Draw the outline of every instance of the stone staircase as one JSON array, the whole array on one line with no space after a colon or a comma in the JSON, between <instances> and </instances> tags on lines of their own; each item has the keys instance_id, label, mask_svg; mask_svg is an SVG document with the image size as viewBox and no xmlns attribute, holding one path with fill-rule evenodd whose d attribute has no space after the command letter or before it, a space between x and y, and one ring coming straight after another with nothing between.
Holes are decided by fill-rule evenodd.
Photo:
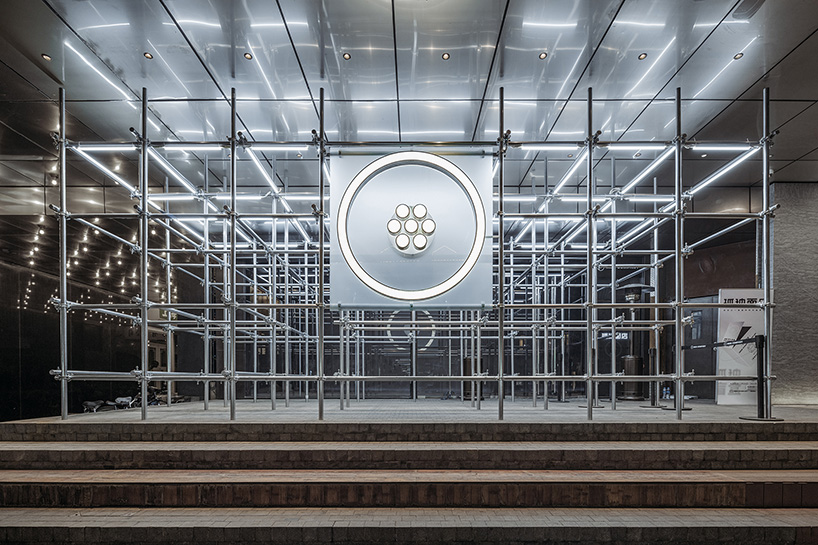
<instances>
[{"instance_id":1,"label":"stone staircase","mask_svg":"<svg viewBox=\"0 0 818 545\"><path fill-rule=\"evenodd\" d=\"M663 542L818 543L818 423L515 424L511 423L432 424L376 423L241 424L0 422L0 541L22 543L231 542L452 543L658 543Z\"/></svg>"}]
</instances>

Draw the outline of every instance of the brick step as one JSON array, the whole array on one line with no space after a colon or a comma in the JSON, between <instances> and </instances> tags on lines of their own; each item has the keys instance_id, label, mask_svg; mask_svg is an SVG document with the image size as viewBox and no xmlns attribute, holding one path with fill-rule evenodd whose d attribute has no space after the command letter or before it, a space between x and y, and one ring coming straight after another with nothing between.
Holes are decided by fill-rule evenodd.
<instances>
[{"instance_id":1,"label":"brick step","mask_svg":"<svg viewBox=\"0 0 818 545\"><path fill-rule=\"evenodd\" d=\"M360 469L598 469L602 470L755 469L818 469L818 441L802 442L587 442L529 442L516 443L484 442L437 443L427 442L220 442L216 443L186 442L0 442L0 469Z\"/></svg>"},{"instance_id":2,"label":"brick step","mask_svg":"<svg viewBox=\"0 0 818 545\"><path fill-rule=\"evenodd\" d=\"M818 470L635 471L433 470L160 470L1 470L0 475L0 503L6 507L102 507L123 506L146 507L456 507L818 507Z\"/></svg>"},{"instance_id":3,"label":"brick step","mask_svg":"<svg viewBox=\"0 0 818 545\"><path fill-rule=\"evenodd\" d=\"M247 423L226 423L222 421L196 422L113 422L101 420L114 412L73 416L69 421L25 421L0 423L0 437L7 441L193 441L210 442L243 441L263 442L276 441L354 441L389 442L400 441L462 442L467 441L562 441L566 442L609 441L810 441L818 439L818 422L762 422L740 421L722 423L704 422L616 423L585 422L535 423L495 422L429 423L385 422L355 423L331 422ZM125 416L136 417L139 413L134 411Z\"/></svg>"},{"instance_id":4,"label":"brick step","mask_svg":"<svg viewBox=\"0 0 818 545\"><path fill-rule=\"evenodd\" d=\"M70 509L0 508L0 542L41 544L66 543L173 543L177 545L208 545L218 543L398 543L402 544L439 543L527 544L544 543L559 545L626 543L630 544L679 543L707 544L728 542L749 545L776 543L802 544L818 542L818 510L810 509L584 509L524 509L390 508L354 509L332 508L321 509L277 508L160 508L142 509L120 508Z\"/></svg>"}]
</instances>

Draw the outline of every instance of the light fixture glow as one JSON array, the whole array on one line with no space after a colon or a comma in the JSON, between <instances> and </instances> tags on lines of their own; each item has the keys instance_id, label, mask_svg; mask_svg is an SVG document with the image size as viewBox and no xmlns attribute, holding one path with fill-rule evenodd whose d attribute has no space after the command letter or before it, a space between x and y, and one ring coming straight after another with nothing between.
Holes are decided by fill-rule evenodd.
<instances>
[{"instance_id":1,"label":"light fixture glow","mask_svg":"<svg viewBox=\"0 0 818 545\"><path fill-rule=\"evenodd\" d=\"M547 52L543 51L538 56L540 60L544 60L547 56Z\"/></svg>"},{"instance_id":2,"label":"light fixture glow","mask_svg":"<svg viewBox=\"0 0 818 545\"><path fill-rule=\"evenodd\" d=\"M588 152L586 148L577 158L569 169L562 178L555 188L553 192L556 195L569 180L579 168L583 164Z\"/></svg>"},{"instance_id":3,"label":"light fixture glow","mask_svg":"<svg viewBox=\"0 0 818 545\"><path fill-rule=\"evenodd\" d=\"M253 150L247 150L247 153L258 170L276 194L280 191L273 179L260 162Z\"/></svg>"},{"instance_id":4,"label":"light fixture glow","mask_svg":"<svg viewBox=\"0 0 818 545\"><path fill-rule=\"evenodd\" d=\"M450 56L451 55L447 52L444 52L442 55L442 59L445 60L449 60Z\"/></svg>"},{"instance_id":5,"label":"light fixture glow","mask_svg":"<svg viewBox=\"0 0 818 545\"><path fill-rule=\"evenodd\" d=\"M425 248L427 244L427 237L421 234L419 234L413 237L413 243L415 247L419 250L421 250Z\"/></svg>"},{"instance_id":6,"label":"light fixture glow","mask_svg":"<svg viewBox=\"0 0 818 545\"><path fill-rule=\"evenodd\" d=\"M578 149L579 146L575 144L552 144L545 143L541 144L520 144L520 150L541 151L570 151Z\"/></svg>"},{"instance_id":7,"label":"light fixture glow","mask_svg":"<svg viewBox=\"0 0 818 545\"><path fill-rule=\"evenodd\" d=\"M432 234L436 227L435 221L431 219L427 219L422 222L421 227L422 231L427 234Z\"/></svg>"},{"instance_id":8,"label":"light fixture glow","mask_svg":"<svg viewBox=\"0 0 818 545\"><path fill-rule=\"evenodd\" d=\"M387 224L387 228L388 230L391 234L395 234L399 232L401 228L401 222L395 219L391 219Z\"/></svg>"},{"instance_id":9,"label":"light fixture glow","mask_svg":"<svg viewBox=\"0 0 818 545\"><path fill-rule=\"evenodd\" d=\"M414 216L419 219L420 219L426 216L427 212L427 210L426 206L422 204L417 204L419 205L414 206L413 211Z\"/></svg>"},{"instance_id":10,"label":"light fixture glow","mask_svg":"<svg viewBox=\"0 0 818 545\"><path fill-rule=\"evenodd\" d=\"M408 206L404 204L399 204L396 208L395 213L399 218L403 219L407 217L408 217L410 210Z\"/></svg>"},{"instance_id":11,"label":"light fixture glow","mask_svg":"<svg viewBox=\"0 0 818 545\"><path fill-rule=\"evenodd\" d=\"M701 182L689 190L689 194L693 195L712 183L719 178L723 176L756 153L761 148L753 148L739 156L706 178Z\"/></svg>"},{"instance_id":12,"label":"light fixture glow","mask_svg":"<svg viewBox=\"0 0 818 545\"><path fill-rule=\"evenodd\" d=\"M410 241L409 237L405 234L401 234L397 236L396 241L398 248L402 249L406 249L409 245Z\"/></svg>"},{"instance_id":13,"label":"light fixture glow","mask_svg":"<svg viewBox=\"0 0 818 545\"><path fill-rule=\"evenodd\" d=\"M733 56L734 60L738 60L742 58L744 55L744 53L742 52L740 52Z\"/></svg>"},{"instance_id":14,"label":"light fixture glow","mask_svg":"<svg viewBox=\"0 0 818 545\"><path fill-rule=\"evenodd\" d=\"M150 60L153 59L153 55L149 52L144 52L143 55L146 59Z\"/></svg>"},{"instance_id":15,"label":"light fixture glow","mask_svg":"<svg viewBox=\"0 0 818 545\"><path fill-rule=\"evenodd\" d=\"M71 148L77 153L83 157L87 161L102 171L120 185L128 189L131 193L135 193L135 188L126 182L126 181L79 148Z\"/></svg>"},{"instance_id":16,"label":"light fixture glow","mask_svg":"<svg viewBox=\"0 0 818 545\"><path fill-rule=\"evenodd\" d=\"M409 233L414 233L418 230L419 226L418 222L414 219L410 219L405 222L404 226L405 230Z\"/></svg>"},{"instance_id":17,"label":"light fixture glow","mask_svg":"<svg viewBox=\"0 0 818 545\"><path fill-rule=\"evenodd\" d=\"M351 54L348 52L344 52L342 56L344 60L348 60L347 61L351 59Z\"/></svg>"},{"instance_id":18,"label":"light fixture glow","mask_svg":"<svg viewBox=\"0 0 818 545\"><path fill-rule=\"evenodd\" d=\"M42 53L41 56L43 59L49 62L52 61L52 57L49 55L45 53Z\"/></svg>"},{"instance_id":19,"label":"light fixture glow","mask_svg":"<svg viewBox=\"0 0 818 545\"><path fill-rule=\"evenodd\" d=\"M638 60L643 60L647 58L647 53L643 52L638 55Z\"/></svg>"},{"instance_id":20,"label":"light fixture glow","mask_svg":"<svg viewBox=\"0 0 818 545\"><path fill-rule=\"evenodd\" d=\"M624 194L629 191L651 173L659 167L662 162L673 154L675 150L675 147L670 146L660 155L644 169L630 182L621 190Z\"/></svg>"},{"instance_id":21,"label":"light fixture glow","mask_svg":"<svg viewBox=\"0 0 818 545\"><path fill-rule=\"evenodd\" d=\"M245 52L243 56L244 56L244 58L248 60L252 60L253 59L253 55L249 52Z\"/></svg>"}]
</instances>

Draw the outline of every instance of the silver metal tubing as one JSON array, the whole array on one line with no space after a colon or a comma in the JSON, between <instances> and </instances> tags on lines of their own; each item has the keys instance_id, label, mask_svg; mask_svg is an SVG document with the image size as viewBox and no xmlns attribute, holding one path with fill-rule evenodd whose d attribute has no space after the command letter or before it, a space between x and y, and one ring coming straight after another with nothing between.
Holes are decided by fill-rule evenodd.
<instances>
[{"instance_id":1,"label":"silver metal tubing","mask_svg":"<svg viewBox=\"0 0 818 545\"><path fill-rule=\"evenodd\" d=\"M141 132L141 151L140 158L139 179L141 194L139 220L139 240L141 249L140 258L140 314L141 320L140 337L142 378L140 379L141 395L141 420L147 420L148 382L143 378L149 369L149 342L148 321L149 299L148 273L149 233L148 200L149 192L148 167L148 141L147 137L148 123L148 104L147 91L144 87L142 91Z\"/></svg>"},{"instance_id":2,"label":"silver metal tubing","mask_svg":"<svg viewBox=\"0 0 818 545\"><path fill-rule=\"evenodd\" d=\"M325 118L324 103L324 89L323 86L320 90L319 132L318 136L319 142L319 216L318 237L319 241L318 270L317 317L317 370L318 382L317 386L318 404L318 420L324 420L324 382L325 378L324 359L324 279L325 273L324 248L325 242L324 238L325 226L324 174L325 154L325 133L324 122Z\"/></svg>"},{"instance_id":3,"label":"silver metal tubing","mask_svg":"<svg viewBox=\"0 0 818 545\"><path fill-rule=\"evenodd\" d=\"M683 222L684 218L683 212L685 204L683 200L682 187L683 182L682 173L682 153L684 144L682 131L681 112L681 88L676 87L676 110L676 130L674 162L674 182L676 213L674 220L675 252L675 302L680 305L684 300L683 252L684 242ZM681 420L684 401L684 385L681 379L684 373L684 352L681 348L684 342L683 319L684 307L678 305L674 312L675 358L675 404L677 420Z\"/></svg>"},{"instance_id":4,"label":"silver metal tubing","mask_svg":"<svg viewBox=\"0 0 818 545\"><path fill-rule=\"evenodd\" d=\"M772 419L771 377L772 371L772 312L773 304L772 295L773 283L772 272L771 219L770 170L769 161L770 141L772 137L770 119L770 91L766 86L763 90L763 118L762 167L763 171L762 184L762 281L764 312L764 333L765 337L764 350L764 372L765 376L763 384L765 385L763 414L765 419Z\"/></svg>"},{"instance_id":5,"label":"silver metal tubing","mask_svg":"<svg viewBox=\"0 0 818 545\"><path fill-rule=\"evenodd\" d=\"M59 331L60 353L60 394L61 420L68 419L69 410L68 403L68 384L67 380L68 366L68 310L67 261L67 190L66 167L66 144L65 135L66 131L65 98L65 88L59 87L59 137L58 141L59 165L59 246L59 269L60 273L59 282Z\"/></svg>"},{"instance_id":6,"label":"silver metal tubing","mask_svg":"<svg viewBox=\"0 0 818 545\"><path fill-rule=\"evenodd\" d=\"M504 87L500 87L499 106L499 123L498 154L499 170L498 193L499 197L498 204L498 215L500 219L498 223L500 245L498 243L498 264L499 268L498 275L498 301L497 305L498 313L498 419L502 421L504 416L504 392L505 342L505 333L504 329L505 323L505 261L504 210L504 165L506 141L504 111Z\"/></svg>"}]
</instances>

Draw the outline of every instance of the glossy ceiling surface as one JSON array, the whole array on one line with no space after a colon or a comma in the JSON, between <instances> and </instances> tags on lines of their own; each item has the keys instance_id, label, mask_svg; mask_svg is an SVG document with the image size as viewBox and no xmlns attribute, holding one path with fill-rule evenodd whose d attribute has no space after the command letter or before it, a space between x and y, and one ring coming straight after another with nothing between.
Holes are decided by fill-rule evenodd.
<instances>
[{"instance_id":1,"label":"glossy ceiling surface","mask_svg":"<svg viewBox=\"0 0 818 545\"><path fill-rule=\"evenodd\" d=\"M23 213L34 202L43 208L57 197L50 181L56 156L51 134L58 128L57 91L67 88L68 136L73 141L134 141L128 127L139 127L141 89L146 87L150 102L148 137L153 141L225 140L230 131L229 93L236 88L238 127L250 141L308 141L318 125L319 88L326 91L326 136L331 142L496 141L499 131L499 89L505 88L505 126L514 141L583 141L587 135L587 88L594 88L593 127L605 141L669 141L675 134L675 87L682 88L682 131L694 139L755 142L761 137L761 88L771 87L773 128L780 128L771 164L776 180L811 181L818 179L818 147L814 128L818 122L818 61L818 2L808 0L200 0L5 0L0 6L0 168L4 214ZM538 193L558 183L575 160L566 153L512 150L508 154L505 180L511 191ZM318 170L313 150L303 152L265 153L262 158L279 186L296 191L316 190ZM229 173L227 153L189 153L168 154L168 160L195 185L219 186ZM68 168L68 184L105 194L105 209L129 208L128 195L113 196L111 179L73 155ZM598 184L609 187L612 177L635 177L658 153L615 154L598 153ZM684 172L688 188L731 158L686 152L697 164ZM754 186L761 180L757 156L720 180L719 186ZM244 155L239 158L239 185L261 191L268 184ZM136 179L135 154L116 154L99 160L126 178ZM668 185L670 164L658 168L659 185ZM584 168L566 185L580 191ZM152 183L160 187L165 173L154 168Z\"/></svg>"}]
</instances>

